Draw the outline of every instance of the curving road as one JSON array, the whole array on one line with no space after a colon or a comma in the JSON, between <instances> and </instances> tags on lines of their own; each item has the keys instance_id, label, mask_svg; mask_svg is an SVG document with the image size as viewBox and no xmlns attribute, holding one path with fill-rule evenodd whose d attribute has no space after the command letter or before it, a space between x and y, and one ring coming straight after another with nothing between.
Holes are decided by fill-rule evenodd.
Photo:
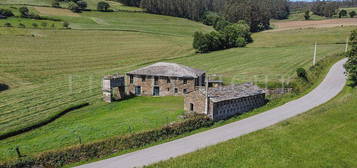
<instances>
[{"instance_id":1,"label":"curving road","mask_svg":"<svg viewBox=\"0 0 357 168\"><path fill-rule=\"evenodd\" d=\"M347 61L344 59L335 64L331 69L321 84L310 93L303 97L273 109L242 120L187 137L145 149L104 160L80 166L80 168L123 168L140 167L189 153L205 147L209 146L235 138L270 126L305 112L313 108L325 103L337 95L342 90L346 83L346 77L345 79L343 64Z\"/></svg>"}]
</instances>

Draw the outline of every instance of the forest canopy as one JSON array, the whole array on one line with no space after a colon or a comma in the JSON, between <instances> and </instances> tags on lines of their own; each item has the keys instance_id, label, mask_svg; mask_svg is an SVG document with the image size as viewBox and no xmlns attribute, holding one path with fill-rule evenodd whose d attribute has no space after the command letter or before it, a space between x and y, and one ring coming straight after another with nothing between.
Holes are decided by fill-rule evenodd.
<instances>
[{"instance_id":1,"label":"forest canopy","mask_svg":"<svg viewBox=\"0 0 357 168\"><path fill-rule=\"evenodd\" d=\"M270 26L269 20L272 18L279 19L284 19L288 17L289 13L288 1L286 0L217 0L141 0L141 7L145 9L150 13L166 15L178 17L187 18L192 20L201 21L203 18L205 13L209 11L214 12L223 16L227 20L233 23L243 20L248 23L250 27L252 32L257 32L269 28Z\"/></svg>"}]
</instances>

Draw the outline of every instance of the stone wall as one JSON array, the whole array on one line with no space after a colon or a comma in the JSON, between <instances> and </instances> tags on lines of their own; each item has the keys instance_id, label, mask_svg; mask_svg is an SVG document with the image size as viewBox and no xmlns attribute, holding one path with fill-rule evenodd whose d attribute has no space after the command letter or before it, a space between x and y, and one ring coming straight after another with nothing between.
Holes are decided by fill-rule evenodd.
<instances>
[{"instance_id":1,"label":"stone wall","mask_svg":"<svg viewBox=\"0 0 357 168\"><path fill-rule=\"evenodd\" d=\"M205 114L205 96L197 90L197 91L192 92L186 95L184 101L184 110L188 112L194 112L200 114ZM189 108L191 108L191 104L193 104L193 111Z\"/></svg>"},{"instance_id":2,"label":"stone wall","mask_svg":"<svg viewBox=\"0 0 357 168\"><path fill-rule=\"evenodd\" d=\"M265 95L266 94L262 94L258 95L236 99L229 100L218 102L213 103L213 110L212 108L213 114L213 119L215 120L219 120L226 119L230 117L238 114L242 114L250 111L254 109L262 106L266 104Z\"/></svg>"},{"instance_id":3,"label":"stone wall","mask_svg":"<svg viewBox=\"0 0 357 168\"><path fill-rule=\"evenodd\" d=\"M127 75L126 79L127 91L129 95L135 95L135 87L140 85L141 89L141 94L137 96L153 96L153 89L155 86L159 87L160 96L181 96L186 94L184 92L188 93L194 91L196 87L195 85L196 81L196 79L192 78L188 79L171 77L158 77L158 80L156 86L155 83L155 77L151 76L132 76L133 80L133 84L132 82L131 84L130 75ZM184 84L184 80L188 81L186 82L188 83ZM176 94L175 89L177 89L177 93ZM144 80L142 79L145 78Z\"/></svg>"}]
</instances>

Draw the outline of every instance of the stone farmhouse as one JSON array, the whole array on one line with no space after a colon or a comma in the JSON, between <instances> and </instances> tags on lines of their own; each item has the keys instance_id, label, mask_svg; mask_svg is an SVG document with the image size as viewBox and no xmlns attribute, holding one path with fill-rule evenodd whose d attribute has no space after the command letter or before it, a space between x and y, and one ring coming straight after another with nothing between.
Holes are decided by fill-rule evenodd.
<instances>
[{"instance_id":1,"label":"stone farmhouse","mask_svg":"<svg viewBox=\"0 0 357 168\"><path fill-rule=\"evenodd\" d=\"M204 86L205 76L205 71L200 70L191 68L186 66L173 63L168 63L161 62L136 70L127 73L127 78L126 82L127 90L129 95L144 96L181 96L196 90L196 88L200 86Z\"/></svg>"},{"instance_id":2,"label":"stone farmhouse","mask_svg":"<svg viewBox=\"0 0 357 168\"><path fill-rule=\"evenodd\" d=\"M121 75L115 75L105 76L103 79L103 97L106 102L123 99L127 96L185 96L184 105L185 111L193 113L204 114L215 120L222 120L238 114L242 114L265 104L266 102L265 95L265 91L261 89L257 86L250 83L247 83L239 85L223 86L223 82L218 80L211 80L206 81L206 72L201 70L191 68L186 66L173 63L167 63L161 62L129 72L125 76Z\"/></svg>"},{"instance_id":3,"label":"stone farmhouse","mask_svg":"<svg viewBox=\"0 0 357 168\"><path fill-rule=\"evenodd\" d=\"M257 86L250 83L247 83L239 85L224 86L215 88L207 88L201 87L201 88L186 95L185 98L184 105L185 111L208 115L211 119L216 120L220 120L225 119L238 114L242 114L264 105L266 102L265 95L265 91L261 89ZM206 90L208 89L208 93Z\"/></svg>"}]
</instances>

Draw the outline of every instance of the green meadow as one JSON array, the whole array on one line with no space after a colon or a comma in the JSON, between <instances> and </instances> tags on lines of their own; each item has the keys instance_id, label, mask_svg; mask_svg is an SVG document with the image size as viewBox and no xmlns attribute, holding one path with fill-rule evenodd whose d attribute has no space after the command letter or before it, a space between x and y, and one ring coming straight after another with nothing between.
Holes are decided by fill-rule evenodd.
<instances>
[{"instance_id":1,"label":"green meadow","mask_svg":"<svg viewBox=\"0 0 357 168\"><path fill-rule=\"evenodd\" d=\"M347 86L342 93L331 101L306 113L278 124L251 134L216 145L173 159L149 166L147 167L184 168L188 167L205 168L228 167L265 167L269 168L284 167L291 167L295 168L304 167L357 167L357 158L356 154L357 148L356 133L357 125L356 121L357 117L357 90Z\"/></svg>"},{"instance_id":2,"label":"green meadow","mask_svg":"<svg viewBox=\"0 0 357 168\"><path fill-rule=\"evenodd\" d=\"M139 97L110 104L102 102L68 113L50 124L27 133L0 141L0 160L18 157L14 148L19 147L22 154L29 155L48 150L55 150L66 146L89 142L119 135L125 135L131 133L155 128L180 120L179 116L183 114L183 97L177 97L153 98L145 97Z\"/></svg>"},{"instance_id":3,"label":"green meadow","mask_svg":"<svg viewBox=\"0 0 357 168\"><path fill-rule=\"evenodd\" d=\"M253 34L254 41L245 48L238 48L204 54L197 54L192 48L192 36L195 31L210 32L213 28L186 19L142 13L122 12L104 12L89 11L81 13L77 16L47 16L69 22L71 29L54 30L38 28L28 28L24 29L0 27L0 64L0 82L9 85L10 89L0 93L0 135L30 126L52 117L68 107L85 102L90 102L90 106L69 113L54 122L35 130L1 141L1 160L15 157L14 147L19 146L26 155L79 143L79 136L83 143L119 135L155 128L173 121L179 120L178 116L182 114L182 98L137 98L112 104L104 104L101 99L101 80L104 75L116 73L123 73L160 61L175 62L201 69L206 70L210 73L221 74L226 83L266 80L273 82L289 81L295 74L296 68L301 67L309 68L312 64L313 44L318 38L318 60L344 51L346 38L354 27L343 27L323 29L292 30L281 32L263 32ZM48 1L33 0L25 2L37 4L49 2ZM13 20L15 25L17 17L0 21L9 22ZM15 1L1 2L15 4ZM16 4L24 3L18 0Z\"/></svg>"}]
</instances>

